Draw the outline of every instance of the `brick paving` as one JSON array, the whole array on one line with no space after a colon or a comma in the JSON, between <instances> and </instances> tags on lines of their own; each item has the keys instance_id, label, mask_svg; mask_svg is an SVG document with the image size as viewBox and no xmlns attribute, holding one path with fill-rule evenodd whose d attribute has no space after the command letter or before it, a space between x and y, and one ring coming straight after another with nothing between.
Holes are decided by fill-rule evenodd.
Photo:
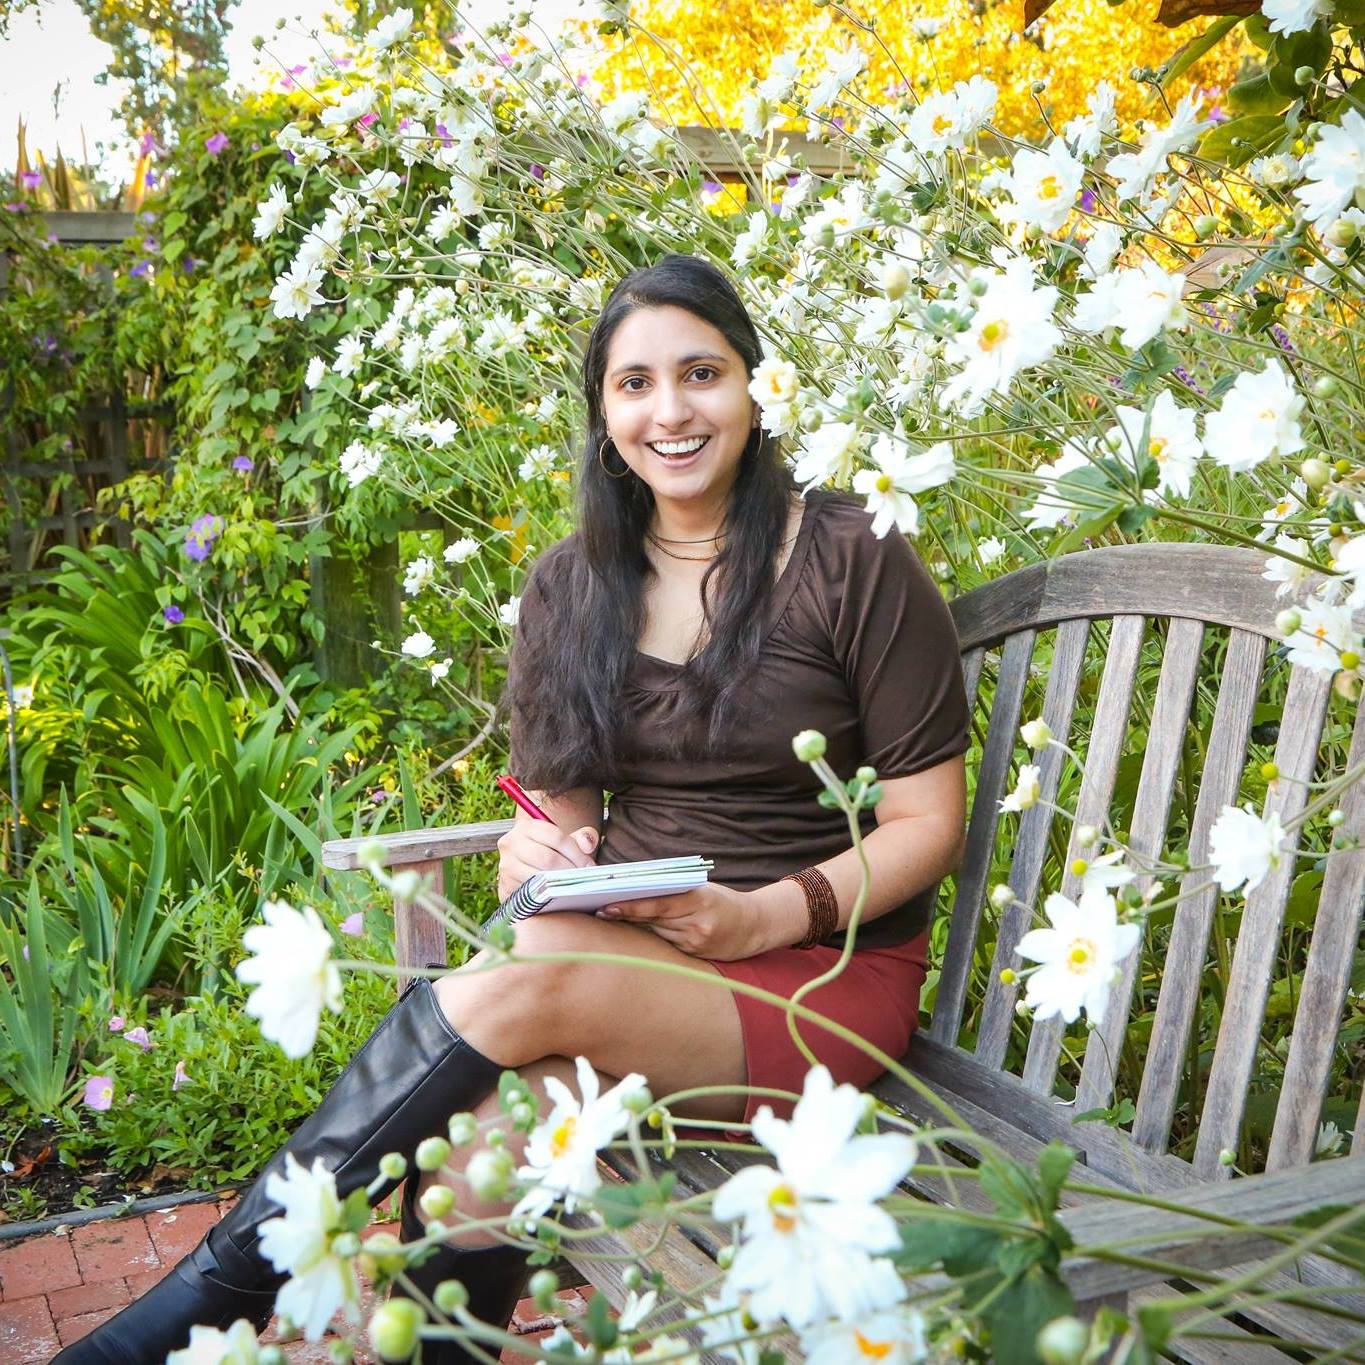
<instances>
[{"instance_id":1,"label":"brick paving","mask_svg":"<svg viewBox=\"0 0 1365 1365\"><path fill-rule=\"evenodd\" d=\"M228 1202L192 1204L135 1217L116 1218L36 1235L16 1244L0 1244L0 1360L6 1365L48 1365L58 1349L82 1337L158 1281L232 1204ZM529 1342L540 1342L555 1329L559 1319L542 1313L529 1299L520 1302L511 1330ZM319 1343L293 1342L284 1347L292 1365L329 1365L327 1339ZM591 1288L561 1290L565 1313L580 1313ZM530 1365L531 1358L510 1349L502 1357L503 1365ZM357 1365L376 1365L362 1339L355 1356ZM397 1223L385 1223L369 1230L399 1232ZM367 1317L374 1298L367 1292L362 1307ZM275 1340L273 1324L263 1341Z\"/></svg>"}]
</instances>

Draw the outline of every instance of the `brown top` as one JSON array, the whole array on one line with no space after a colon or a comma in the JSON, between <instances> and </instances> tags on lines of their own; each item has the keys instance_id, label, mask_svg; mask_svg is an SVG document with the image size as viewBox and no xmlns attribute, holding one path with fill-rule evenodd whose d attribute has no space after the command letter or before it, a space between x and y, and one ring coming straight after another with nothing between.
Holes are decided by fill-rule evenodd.
<instances>
[{"instance_id":1,"label":"brown top","mask_svg":"<svg viewBox=\"0 0 1365 1365\"><path fill-rule=\"evenodd\" d=\"M736 889L753 890L836 855L849 846L846 817L816 801L821 784L790 748L794 734L811 727L827 736L827 760L842 779L869 763L886 779L909 775L961 754L968 748L968 713L955 630L943 596L904 537L894 533L879 541L870 531L870 516L855 500L816 492L808 496L796 542L771 598L767 636L749 689L751 708L719 753L705 756L704 734L683 750L704 756L683 761L667 755L655 737L672 728L681 666L640 652L627 686L622 779L613 791L597 861L607 863L696 853L714 859L713 880ZM861 927L858 945L884 947L908 941L927 925L933 909L932 888ZM518 640L537 628L543 609L538 600L556 592L556 569L576 539L570 536L539 558L523 595ZM513 771L517 771L515 714L512 718ZM864 830L875 828L875 815L865 812Z\"/></svg>"}]
</instances>

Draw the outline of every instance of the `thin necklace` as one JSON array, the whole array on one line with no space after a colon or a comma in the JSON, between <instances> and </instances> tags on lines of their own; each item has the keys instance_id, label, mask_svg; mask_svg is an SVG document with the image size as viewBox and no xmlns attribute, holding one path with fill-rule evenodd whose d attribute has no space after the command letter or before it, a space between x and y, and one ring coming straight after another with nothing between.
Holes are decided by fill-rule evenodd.
<instances>
[{"instance_id":1,"label":"thin necklace","mask_svg":"<svg viewBox=\"0 0 1365 1365\"><path fill-rule=\"evenodd\" d=\"M697 556L680 554L670 549L651 533L647 532L646 535L659 551L676 560L687 562L708 563L712 562L719 557L719 554L707 556ZM702 543L700 542L674 542L678 543Z\"/></svg>"},{"instance_id":2,"label":"thin necklace","mask_svg":"<svg viewBox=\"0 0 1365 1365\"><path fill-rule=\"evenodd\" d=\"M721 538L724 532L720 532L712 536L693 540L688 540L662 537L652 532L646 532L656 541L669 544L700 544L713 543Z\"/></svg>"}]
</instances>

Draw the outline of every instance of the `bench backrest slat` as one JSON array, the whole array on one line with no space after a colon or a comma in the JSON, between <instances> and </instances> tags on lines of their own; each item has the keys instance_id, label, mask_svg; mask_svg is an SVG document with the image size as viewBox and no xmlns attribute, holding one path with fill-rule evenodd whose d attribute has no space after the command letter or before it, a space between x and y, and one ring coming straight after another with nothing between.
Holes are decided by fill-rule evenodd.
<instances>
[{"instance_id":1,"label":"bench backrest slat","mask_svg":"<svg viewBox=\"0 0 1365 1365\"><path fill-rule=\"evenodd\" d=\"M1267 640L1261 635L1234 628L1230 633L1220 678L1208 750L1203 763L1189 841L1191 870L1180 879L1179 899L1162 968L1162 978L1137 1103L1132 1137L1139 1147L1156 1154L1166 1150L1184 1068L1189 1036L1202 980L1211 926L1219 895L1217 886L1199 866L1209 861L1209 832L1222 807L1236 800L1261 680Z\"/></svg>"},{"instance_id":2,"label":"bench backrest slat","mask_svg":"<svg viewBox=\"0 0 1365 1365\"><path fill-rule=\"evenodd\" d=\"M1064 755L1056 745L1050 745L1038 755L1040 802L1020 815L1008 882L1016 899L1001 915L997 929L995 955L987 982L975 1052L982 1064L998 1069L1004 1061L1012 1028L1019 988L1016 980L1001 981L1001 971L1016 965L1016 948L1021 937L1032 927L1032 911L1040 885ZM1085 660L1090 624L1085 618L1063 622L1057 629L1042 714L1043 719L1057 736L1068 736Z\"/></svg>"},{"instance_id":3,"label":"bench backrest slat","mask_svg":"<svg viewBox=\"0 0 1365 1365\"><path fill-rule=\"evenodd\" d=\"M1120 615L1113 617L1112 630L1095 712L1093 730L1085 757L1085 770L1076 804L1076 823L1105 827L1127 730L1127 720L1137 673L1145 623L1141 615ZM1030 1034L1023 1074L1024 1084L1037 1092L1050 1092L1054 1082L1058 1056L1065 1026L1059 1017L1035 1021ZM1079 895L1082 882L1070 867L1074 852L1068 854L1060 888L1061 894L1074 901Z\"/></svg>"},{"instance_id":4,"label":"bench backrest slat","mask_svg":"<svg viewBox=\"0 0 1365 1365\"><path fill-rule=\"evenodd\" d=\"M1137 868L1161 854L1201 658L1204 629L1203 622L1177 618L1169 621L1164 654L1145 747L1128 842ZM1132 953L1122 967L1119 981L1113 986L1103 1020L1089 1036L1075 1103L1080 1112L1110 1105L1118 1063L1128 1025L1132 995L1144 954ZM1145 891L1154 879L1139 873L1137 885Z\"/></svg>"},{"instance_id":5,"label":"bench backrest slat","mask_svg":"<svg viewBox=\"0 0 1365 1365\"><path fill-rule=\"evenodd\" d=\"M1300 843L1297 832L1287 836L1279 867L1270 869L1263 881L1247 895L1226 992L1194 1158L1195 1173L1204 1180L1232 1174L1218 1159L1224 1149L1236 1150L1286 904L1295 869L1293 853ZM1285 825L1300 814L1307 802L1307 783L1313 778L1331 685L1330 673L1298 667L1291 674L1275 755L1281 776L1267 797L1267 812L1276 811Z\"/></svg>"},{"instance_id":6,"label":"bench backrest slat","mask_svg":"<svg viewBox=\"0 0 1365 1365\"><path fill-rule=\"evenodd\" d=\"M952 1042L960 1029L986 887L1002 798L1014 750L1024 690L1029 679L1035 632L1027 629L1011 634L1003 648L983 755L978 772L962 868L958 876L947 949L940 974L931 1029L933 1036Z\"/></svg>"},{"instance_id":7,"label":"bench backrest slat","mask_svg":"<svg viewBox=\"0 0 1365 1365\"><path fill-rule=\"evenodd\" d=\"M1328 862L1304 973L1266 1165L1269 1170L1306 1164L1314 1154L1318 1122L1328 1082L1333 1052L1338 1042L1338 1024L1351 976L1360 928L1365 885L1365 847L1334 853ZM1339 805L1345 816L1342 828L1352 832L1365 828L1365 782L1358 781L1345 792ZM1347 764L1349 770L1365 762L1365 706L1357 712Z\"/></svg>"}]
</instances>

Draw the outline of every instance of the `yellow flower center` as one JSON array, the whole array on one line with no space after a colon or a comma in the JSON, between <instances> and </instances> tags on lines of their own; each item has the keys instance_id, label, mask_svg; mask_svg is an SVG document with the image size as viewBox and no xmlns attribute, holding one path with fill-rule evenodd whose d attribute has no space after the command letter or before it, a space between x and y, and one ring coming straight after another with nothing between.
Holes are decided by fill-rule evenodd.
<instances>
[{"instance_id":1,"label":"yellow flower center","mask_svg":"<svg viewBox=\"0 0 1365 1365\"><path fill-rule=\"evenodd\" d=\"M1003 320L994 320L986 324L980 331L978 341L979 347L984 351L993 351L1008 335L1008 324Z\"/></svg>"},{"instance_id":2,"label":"yellow flower center","mask_svg":"<svg viewBox=\"0 0 1365 1365\"><path fill-rule=\"evenodd\" d=\"M553 1130L550 1141L551 1153L556 1158L563 1156L572 1144L578 1124L578 1115L569 1115Z\"/></svg>"},{"instance_id":3,"label":"yellow flower center","mask_svg":"<svg viewBox=\"0 0 1365 1365\"><path fill-rule=\"evenodd\" d=\"M860 1330L855 1329L855 1338L860 1355L877 1360L883 1359L891 1353L894 1343L890 1341L883 1342L870 1340L862 1334Z\"/></svg>"},{"instance_id":4,"label":"yellow flower center","mask_svg":"<svg viewBox=\"0 0 1365 1365\"><path fill-rule=\"evenodd\" d=\"M781 1184L773 1189L768 1198L774 1228L779 1232L788 1233L794 1230L797 1225L795 1210L798 1203L798 1198L795 1192L789 1185Z\"/></svg>"},{"instance_id":5,"label":"yellow flower center","mask_svg":"<svg viewBox=\"0 0 1365 1365\"><path fill-rule=\"evenodd\" d=\"M1078 974L1085 973L1090 967L1096 956L1096 948L1092 941L1085 939L1077 939L1072 941L1067 954L1067 965L1070 970Z\"/></svg>"},{"instance_id":6,"label":"yellow flower center","mask_svg":"<svg viewBox=\"0 0 1365 1365\"><path fill-rule=\"evenodd\" d=\"M880 473L876 479L875 483L875 487L878 492L884 494L888 493L893 488L893 482L890 476L885 473Z\"/></svg>"},{"instance_id":7,"label":"yellow flower center","mask_svg":"<svg viewBox=\"0 0 1365 1365\"><path fill-rule=\"evenodd\" d=\"M933 130L936 135L942 136L952 131L954 127L954 118L948 114L940 114L934 118L932 125Z\"/></svg>"},{"instance_id":8,"label":"yellow flower center","mask_svg":"<svg viewBox=\"0 0 1365 1365\"><path fill-rule=\"evenodd\" d=\"M1149 453L1157 462L1163 462L1167 457L1165 453L1168 441L1165 437L1155 437L1150 441L1149 448Z\"/></svg>"},{"instance_id":9,"label":"yellow flower center","mask_svg":"<svg viewBox=\"0 0 1365 1365\"><path fill-rule=\"evenodd\" d=\"M1040 181L1037 192L1038 198L1045 200L1051 200L1060 196L1062 189L1060 181L1056 175L1047 175Z\"/></svg>"}]
</instances>

